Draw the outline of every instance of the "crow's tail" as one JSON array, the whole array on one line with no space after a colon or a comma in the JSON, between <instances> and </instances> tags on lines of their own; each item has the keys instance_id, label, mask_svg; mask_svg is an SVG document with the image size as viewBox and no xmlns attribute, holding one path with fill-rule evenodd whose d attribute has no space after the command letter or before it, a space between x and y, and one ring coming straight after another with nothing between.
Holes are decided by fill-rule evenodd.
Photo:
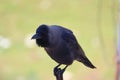
<instances>
[{"instance_id":1,"label":"crow's tail","mask_svg":"<svg viewBox=\"0 0 120 80\"><path fill-rule=\"evenodd\" d=\"M82 57L82 56L78 58L77 61L81 62L86 66L90 68L96 68L90 61L90 59L89 61L87 57Z\"/></svg>"}]
</instances>

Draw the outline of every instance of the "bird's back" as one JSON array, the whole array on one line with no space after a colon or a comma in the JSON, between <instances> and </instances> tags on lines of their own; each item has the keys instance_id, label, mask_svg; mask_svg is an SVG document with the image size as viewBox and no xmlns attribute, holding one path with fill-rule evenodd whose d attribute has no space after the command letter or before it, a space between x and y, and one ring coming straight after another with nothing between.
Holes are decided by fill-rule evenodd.
<instances>
[{"instance_id":1,"label":"bird's back","mask_svg":"<svg viewBox=\"0 0 120 80\"><path fill-rule=\"evenodd\" d=\"M72 32L72 31L63 27L55 25L51 25L49 28L49 35L50 47L54 47L61 44L63 40L63 37L62 39L63 32L73 33Z\"/></svg>"}]
</instances>

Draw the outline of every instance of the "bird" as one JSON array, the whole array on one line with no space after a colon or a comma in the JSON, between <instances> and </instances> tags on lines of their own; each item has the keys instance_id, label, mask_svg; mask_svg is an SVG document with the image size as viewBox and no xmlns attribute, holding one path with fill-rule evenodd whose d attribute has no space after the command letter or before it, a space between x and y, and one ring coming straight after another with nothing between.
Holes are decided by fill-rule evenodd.
<instances>
[{"instance_id":1,"label":"bird","mask_svg":"<svg viewBox=\"0 0 120 80\"><path fill-rule=\"evenodd\" d=\"M74 62L75 60L82 63L86 66L93 69L96 68L90 61L85 54L85 53L79 44L75 36L71 30L62 26L58 25L53 25L41 24L36 30L36 32L32 37L31 39L35 39L36 40L36 44L40 47L43 47L47 53L52 59L58 63L58 64L54 69L54 75L62 75L66 68ZM65 66L63 69L57 68L62 65L66 65Z\"/></svg>"}]
</instances>

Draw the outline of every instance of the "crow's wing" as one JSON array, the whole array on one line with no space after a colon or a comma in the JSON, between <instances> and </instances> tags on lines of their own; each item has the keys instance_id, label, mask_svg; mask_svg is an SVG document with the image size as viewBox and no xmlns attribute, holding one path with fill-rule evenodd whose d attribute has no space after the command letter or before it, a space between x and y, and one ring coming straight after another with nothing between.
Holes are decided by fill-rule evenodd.
<instances>
[{"instance_id":1,"label":"crow's wing","mask_svg":"<svg viewBox=\"0 0 120 80\"><path fill-rule=\"evenodd\" d=\"M78 49L78 44L76 39L72 32L68 32L64 31L62 34L63 41L64 40L67 44L67 45L74 48L74 49Z\"/></svg>"},{"instance_id":2,"label":"crow's wing","mask_svg":"<svg viewBox=\"0 0 120 80\"><path fill-rule=\"evenodd\" d=\"M79 54L83 56L85 56L84 52L78 43L77 40L72 31L68 30L64 30L62 33L62 36L63 40L67 43L66 46L67 44L70 48L72 50L76 52L77 51L78 52L79 50Z\"/></svg>"},{"instance_id":3,"label":"crow's wing","mask_svg":"<svg viewBox=\"0 0 120 80\"><path fill-rule=\"evenodd\" d=\"M73 31L66 30L62 32L62 37L64 41L65 39L66 43L66 44L72 52L75 52L73 54L76 60L80 62L81 62L88 67L92 68L96 68L95 67L89 60L84 53L84 52L78 43L75 37L72 32Z\"/></svg>"}]
</instances>

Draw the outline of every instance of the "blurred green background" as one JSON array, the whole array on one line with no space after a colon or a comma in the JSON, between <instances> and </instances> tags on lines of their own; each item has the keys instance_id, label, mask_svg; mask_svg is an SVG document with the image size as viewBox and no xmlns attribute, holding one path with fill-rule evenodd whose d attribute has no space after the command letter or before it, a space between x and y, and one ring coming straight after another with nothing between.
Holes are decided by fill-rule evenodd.
<instances>
[{"instance_id":1,"label":"blurred green background","mask_svg":"<svg viewBox=\"0 0 120 80\"><path fill-rule=\"evenodd\" d=\"M35 43L35 42L30 39L32 35L33 34L34 34L37 27L41 24L45 24L52 25L54 24L63 26L72 30L76 36L78 40L85 52L88 57L97 68L98 69L91 69L86 67L80 63L76 61L70 66L67 69L64 75L65 80L114 80L115 78L116 66L116 35L117 9L118 4L117 0L62 0L10 0L0 0L0 80L55 80L55 77L53 75L53 67L57 65L57 63L50 59L50 58L46 53L43 48L39 48Z\"/></svg>"}]
</instances>

